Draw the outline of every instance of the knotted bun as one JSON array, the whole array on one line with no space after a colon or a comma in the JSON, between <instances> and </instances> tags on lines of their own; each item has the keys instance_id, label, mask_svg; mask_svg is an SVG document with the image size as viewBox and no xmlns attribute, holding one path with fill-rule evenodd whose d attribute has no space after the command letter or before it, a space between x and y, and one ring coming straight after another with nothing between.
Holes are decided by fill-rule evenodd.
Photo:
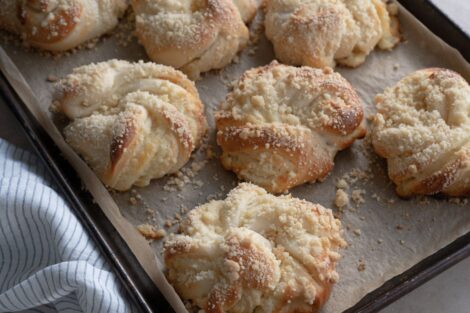
<instances>
[{"instance_id":1,"label":"knotted bun","mask_svg":"<svg viewBox=\"0 0 470 313\"><path fill-rule=\"evenodd\" d=\"M136 13L136 33L151 59L156 62L172 66L180 69L192 78L197 79L202 72L223 67L232 61L238 51L242 49L248 42L249 32L244 22L248 22L253 17L257 7L257 0L132 0L132 4Z\"/></svg>"},{"instance_id":2,"label":"knotted bun","mask_svg":"<svg viewBox=\"0 0 470 313\"><path fill-rule=\"evenodd\" d=\"M182 298L191 300L207 313L298 312L317 312L328 298L332 285L339 279L334 267L340 256L337 251L346 244L341 237L341 222L333 217L331 210L325 208L320 205L288 196L277 197L252 184L243 183L230 192L225 200L213 201L198 207L189 213L187 220L182 223L182 234L172 236L165 242L164 251L165 263L168 269L168 278Z\"/></svg>"},{"instance_id":3,"label":"knotted bun","mask_svg":"<svg viewBox=\"0 0 470 313\"><path fill-rule=\"evenodd\" d=\"M124 61L113 60L106 62L79 67L58 84L56 99L57 108L70 118L71 122L64 130L65 139L88 163L106 185L117 190L128 190L132 185L145 186L150 180L175 172L187 162L193 150L199 145L206 130L206 122L203 112L203 107L194 84L182 73L169 67L150 63L131 63Z\"/></svg>"},{"instance_id":4,"label":"knotted bun","mask_svg":"<svg viewBox=\"0 0 470 313\"><path fill-rule=\"evenodd\" d=\"M409 74L392 87L386 89L383 93L378 95L375 100L378 112L374 119L372 133L372 142L376 152L381 156L387 159L389 177L396 185L396 191L401 196L407 197L413 195L428 195L440 193L452 196L470 195L470 86L460 75L450 70L438 68L429 68Z\"/></svg>"},{"instance_id":5,"label":"knotted bun","mask_svg":"<svg viewBox=\"0 0 470 313\"><path fill-rule=\"evenodd\" d=\"M399 40L398 27L398 21L395 16L397 9L396 5L386 5L384 1L378 0L267 0L265 24L266 35L273 43L276 56L283 63L294 65L306 65L316 67L334 67L336 63L352 67L356 67L364 62L367 55L377 46L381 49L392 49Z\"/></svg>"},{"instance_id":6,"label":"knotted bun","mask_svg":"<svg viewBox=\"0 0 470 313\"><path fill-rule=\"evenodd\" d=\"M64 51L75 47L91 39L99 36L111 30L117 25L119 17L123 14L127 7L127 0L72 0L0 0L0 28L22 35L23 39L33 46L50 51Z\"/></svg>"},{"instance_id":7,"label":"knotted bun","mask_svg":"<svg viewBox=\"0 0 470 313\"><path fill-rule=\"evenodd\" d=\"M217 142L223 150L221 160L224 167L235 172L240 178L254 183L272 192L283 192L294 186L310 181L324 178L332 168L335 154L353 143L355 139L365 135L362 103L351 85L339 74L329 69L320 70L308 67L297 68L273 62L270 65L247 70L216 114Z\"/></svg>"}]
</instances>

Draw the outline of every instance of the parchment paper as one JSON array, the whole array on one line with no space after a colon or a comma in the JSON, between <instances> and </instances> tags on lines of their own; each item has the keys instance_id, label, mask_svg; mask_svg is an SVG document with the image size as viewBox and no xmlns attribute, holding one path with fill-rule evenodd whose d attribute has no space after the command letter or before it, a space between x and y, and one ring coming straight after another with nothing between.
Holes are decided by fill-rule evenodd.
<instances>
[{"instance_id":1,"label":"parchment paper","mask_svg":"<svg viewBox=\"0 0 470 313\"><path fill-rule=\"evenodd\" d=\"M10 41L2 43L4 50L0 50L0 67L33 113L76 169L83 181L107 216L122 235L145 269L178 313L187 311L161 272L161 242L149 243L140 236L133 226L148 222L160 227L180 218L186 211L213 198L222 198L238 183L235 175L222 169L217 157L207 159L208 152L213 151L218 155L219 151L215 144L213 111L225 97L231 82L251 67L267 64L275 58L270 44L262 34L258 43L245 49L238 60L223 70L207 73L197 84L210 126L206 145L194 153L194 165L190 161L179 175L155 180L147 187L134 189L125 193L109 192L86 165L67 145L55 125L48 109L51 101L52 84L45 79L49 76L63 77L76 66L117 58L131 61L148 60L142 47L133 39L126 48L119 44L118 36L112 35L103 39L92 50L81 50L69 56L49 57L34 51L28 51ZM394 194L394 186L386 176L386 163L373 154L367 139L358 141L349 149L338 154L331 175L322 183L308 184L292 189L292 195L332 208L343 223L345 240L349 243L338 266L340 280L333 289L332 295L322 312L340 312L352 306L366 294L470 230L470 205L467 199L416 198L402 201ZM404 42L390 52L374 51L363 65L356 69L337 68L354 86L363 100L368 113L374 112L373 97L408 73L426 67L446 67L458 72L470 81L470 66L459 53L434 35L401 6L399 15ZM357 197L346 210L338 211L333 205L336 189L335 184L342 177L349 183L348 194L360 194L364 201ZM167 230L175 231L177 224Z\"/></svg>"}]
</instances>

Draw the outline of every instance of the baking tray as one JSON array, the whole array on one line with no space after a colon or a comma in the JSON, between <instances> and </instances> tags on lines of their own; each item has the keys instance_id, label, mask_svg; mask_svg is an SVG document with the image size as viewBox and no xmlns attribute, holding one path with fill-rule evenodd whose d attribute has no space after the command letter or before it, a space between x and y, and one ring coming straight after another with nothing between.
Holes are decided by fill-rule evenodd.
<instances>
[{"instance_id":1,"label":"baking tray","mask_svg":"<svg viewBox=\"0 0 470 313\"><path fill-rule=\"evenodd\" d=\"M82 183L71 166L61 155L60 151L35 119L2 74L0 80L1 97L22 125L25 132L33 147L43 160L77 216L82 222L107 259L137 305L144 312L166 312L170 311L169 305L139 264L130 249L119 234L100 209L93 201L91 194L82 188ZM349 308L344 312L375 312L412 290L449 267L470 255L470 232L418 263L410 269L386 282L381 286L367 295L353 307ZM401 0L400 3L432 31L449 44L459 50L466 60L470 62L470 41L468 35L457 26L430 2L425 0Z\"/></svg>"}]
</instances>

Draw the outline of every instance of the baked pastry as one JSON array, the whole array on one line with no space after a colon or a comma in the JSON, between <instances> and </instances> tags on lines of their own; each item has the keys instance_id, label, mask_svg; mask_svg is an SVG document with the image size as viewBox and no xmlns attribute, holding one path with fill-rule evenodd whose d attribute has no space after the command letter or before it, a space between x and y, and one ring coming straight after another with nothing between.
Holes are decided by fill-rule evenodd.
<instances>
[{"instance_id":1,"label":"baked pastry","mask_svg":"<svg viewBox=\"0 0 470 313\"><path fill-rule=\"evenodd\" d=\"M111 60L111 61L88 65L77 68L69 75L58 83L55 99L55 106L71 120L70 124L64 128L64 135L66 140L76 152L80 154L107 186L117 190L128 190L132 185L143 186L148 185L150 180L175 172L187 162L193 150L199 145L206 130L206 121L203 113L204 109L194 85L184 74L170 67L149 63L130 63L125 61Z\"/></svg>"},{"instance_id":2,"label":"baked pastry","mask_svg":"<svg viewBox=\"0 0 470 313\"><path fill-rule=\"evenodd\" d=\"M438 68L429 68L409 74L392 87L388 88L376 97L377 113L373 121L372 136L372 141L375 151L381 156L387 159L389 177L396 185L396 191L400 196L407 197L414 195L430 195L439 193L451 196L470 195L470 86L460 75L450 70Z\"/></svg>"},{"instance_id":3,"label":"baked pastry","mask_svg":"<svg viewBox=\"0 0 470 313\"><path fill-rule=\"evenodd\" d=\"M193 79L199 78L200 73L221 68L228 64L247 43L249 38L249 32L245 23L252 19L257 9L257 0L132 0L132 5L136 13L136 34L152 60L158 63L169 65L180 69Z\"/></svg>"},{"instance_id":4,"label":"baked pastry","mask_svg":"<svg viewBox=\"0 0 470 313\"><path fill-rule=\"evenodd\" d=\"M193 210L182 224L182 234L172 236L164 243L164 257L168 272L168 278L183 299L190 300L207 313L228 313L317 312L328 299L333 283L339 279L335 269L336 263L340 256L338 249L346 245L341 236L341 222L333 217L332 211L316 204L286 195L277 197L267 193L264 189L248 183L242 183L230 192L225 200L212 201Z\"/></svg>"},{"instance_id":5,"label":"baked pastry","mask_svg":"<svg viewBox=\"0 0 470 313\"><path fill-rule=\"evenodd\" d=\"M0 27L14 33L20 34L25 41L38 48L53 51L64 51L75 47L91 39L99 36L111 30L117 25L119 17L123 14L127 7L127 0L12 0L0 0Z\"/></svg>"},{"instance_id":6,"label":"baked pastry","mask_svg":"<svg viewBox=\"0 0 470 313\"><path fill-rule=\"evenodd\" d=\"M393 48L399 41L398 19L396 18L397 8L395 3L386 4L384 0L267 0L265 26L266 36L273 43L276 56L283 63L294 65L306 65L316 67L334 67L336 63L351 67L356 67L364 62L368 54L377 46L381 49L388 50Z\"/></svg>"},{"instance_id":7,"label":"baked pastry","mask_svg":"<svg viewBox=\"0 0 470 313\"><path fill-rule=\"evenodd\" d=\"M335 154L353 143L355 139L363 137L366 131L362 103L351 85L339 74L328 68L318 69L307 67L297 67L282 65L274 61L267 66L251 69L245 73L216 114L217 142L223 150L221 160L224 167L235 172L241 179L250 181L274 193L283 192L294 186L310 181L320 180L326 176L332 168Z\"/></svg>"}]
</instances>

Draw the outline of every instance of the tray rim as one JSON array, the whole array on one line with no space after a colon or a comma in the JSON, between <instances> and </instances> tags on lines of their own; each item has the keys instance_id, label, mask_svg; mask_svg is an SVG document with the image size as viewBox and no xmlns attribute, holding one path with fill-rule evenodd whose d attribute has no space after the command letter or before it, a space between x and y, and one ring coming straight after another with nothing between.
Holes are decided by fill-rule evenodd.
<instances>
[{"instance_id":1,"label":"tray rim","mask_svg":"<svg viewBox=\"0 0 470 313\"><path fill-rule=\"evenodd\" d=\"M109 263L111 268L126 289L131 299L144 313L169 312L169 305L151 279L140 265L135 256L125 241L94 200L90 192L84 188L81 180L71 165L62 155L60 150L20 98L8 81L5 75L0 70L0 97L21 125L23 131L34 150L49 172L75 215L80 221L100 251L102 255Z\"/></svg>"},{"instance_id":2,"label":"tray rim","mask_svg":"<svg viewBox=\"0 0 470 313\"><path fill-rule=\"evenodd\" d=\"M433 33L449 45L459 51L466 61L470 63L470 29L467 33L446 14L442 11L430 0L396 0Z\"/></svg>"},{"instance_id":3,"label":"tray rim","mask_svg":"<svg viewBox=\"0 0 470 313\"><path fill-rule=\"evenodd\" d=\"M18 96L9 83L4 74L0 72L0 96L20 123L24 132L33 148L45 165L61 190L70 206L109 263L134 301L143 312L167 312L170 308L166 300L138 262L136 258L124 240L94 201L92 196L88 191L83 189L81 181L70 164L61 156L61 152ZM367 294L356 304L342 313L349 313L358 312L365 313L376 312L413 290L458 262L470 256L470 231L463 235L441 249L417 263L404 272L388 280L381 286ZM405 8L435 34L451 46L457 49L468 62L470 62L470 37L446 15L429 0L398 0Z\"/></svg>"}]
</instances>

